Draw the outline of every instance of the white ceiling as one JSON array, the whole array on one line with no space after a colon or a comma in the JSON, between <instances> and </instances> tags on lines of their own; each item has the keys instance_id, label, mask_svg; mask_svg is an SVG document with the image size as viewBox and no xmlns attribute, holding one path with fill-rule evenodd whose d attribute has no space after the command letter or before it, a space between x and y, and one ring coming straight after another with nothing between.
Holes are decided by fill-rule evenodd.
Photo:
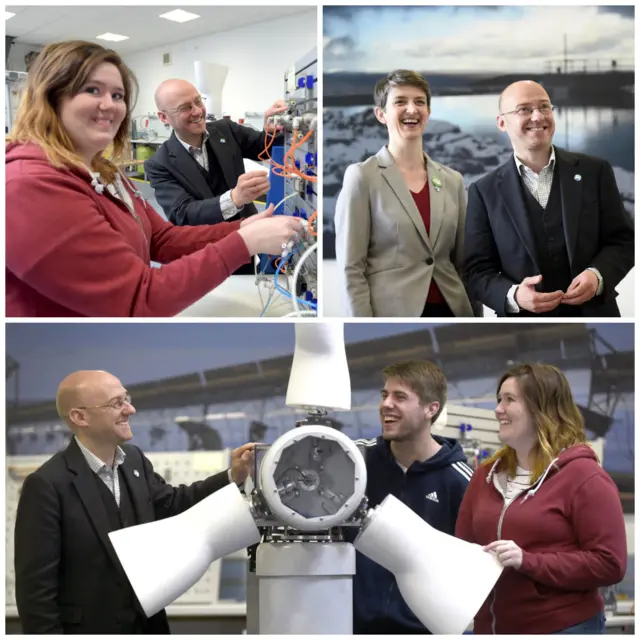
<instances>
[{"instance_id":1,"label":"white ceiling","mask_svg":"<svg viewBox=\"0 0 640 640\"><path fill-rule=\"evenodd\" d=\"M26 7L6 6L5 10L17 14L5 22L5 35L16 37L16 41L33 45L42 45L63 40L80 39L94 41L121 54L128 54L207 35L310 10L312 7L271 6L196 6L113 6L30 6ZM176 23L157 17L178 8L202 16L185 23ZM106 32L129 36L128 40L117 43L94 38ZM287 37L275 30L274 37ZM273 25L268 25L267 29L274 30Z\"/></svg>"}]
</instances>

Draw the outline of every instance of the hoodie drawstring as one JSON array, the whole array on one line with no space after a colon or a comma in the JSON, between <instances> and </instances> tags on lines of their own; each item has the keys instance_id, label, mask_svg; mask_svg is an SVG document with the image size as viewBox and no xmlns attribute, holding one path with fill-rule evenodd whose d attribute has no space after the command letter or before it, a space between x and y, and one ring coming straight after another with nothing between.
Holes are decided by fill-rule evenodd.
<instances>
[{"instance_id":1,"label":"hoodie drawstring","mask_svg":"<svg viewBox=\"0 0 640 640\"><path fill-rule=\"evenodd\" d=\"M555 462L557 462L558 458L554 458L556 459L552 460L541 477L529 491L525 495L521 503L524 503L529 496L533 497L538 490L541 486L545 479Z\"/></svg>"},{"instance_id":2,"label":"hoodie drawstring","mask_svg":"<svg viewBox=\"0 0 640 640\"><path fill-rule=\"evenodd\" d=\"M99 181L100 174L95 172L90 172L91 177L92 179L91 184L94 189L100 196L104 193L105 185Z\"/></svg>"},{"instance_id":3,"label":"hoodie drawstring","mask_svg":"<svg viewBox=\"0 0 640 640\"><path fill-rule=\"evenodd\" d=\"M490 470L489 474L487 475L486 482L488 483L491 481L494 471L496 467L499 463L501 459L500 458L495 461Z\"/></svg>"},{"instance_id":4,"label":"hoodie drawstring","mask_svg":"<svg viewBox=\"0 0 640 640\"><path fill-rule=\"evenodd\" d=\"M118 166L118 174L123 184L128 186L133 196L140 200L145 208L147 207L147 203L140 190L138 190L128 176L122 172L122 171ZM92 179L91 184L94 189L99 195L103 195L106 185L100 181L101 176L99 172L88 171Z\"/></svg>"},{"instance_id":5,"label":"hoodie drawstring","mask_svg":"<svg viewBox=\"0 0 640 640\"><path fill-rule=\"evenodd\" d=\"M146 243L148 241L141 219L135 211L135 203L132 196L140 200L146 210L147 205L146 201L139 190L137 190L131 180L118 167L118 173L117 175L120 179L120 186L125 192L130 201L127 201L122 194L118 194L118 199L121 200L138 224ZM88 171L92 179L91 183L95 191L101 196L106 188L105 184L99 181L100 176L99 172ZM116 185L117 181L113 182L113 189L117 194L120 188ZM128 186L131 193L127 193L127 184Z\"/></svg>"},{"instance_id":6,"label":"hoodie drawstring","mask_svg":"<svg viewBox=\"0 0 640 640\"><path fill-rule=\"evenodd\" d=\"M539 489L546 478L552 467L558 460L558 458L554 458L551 462L546 469L543 475L539 479L526 493L521 503L524 503L529 496L533 497ZM499 459L494 462L487 476L485 481L490 484L494 471L497 465L500 463L501 459Z\"/></svg>"},{"instance_id":7,"label":"hoodie drawstring","mask_svg":"<svg viewBox=\"0 0 640 640\"><path fill-rule=\"evenodd\" d=\"M138 190L130 178L124 174L120 168L118 168L118 172L123 180L129 187L133 193L134 196L142 201L144 207L147 208L147 203L140 190Z\"/></svg>"}]
</instances>

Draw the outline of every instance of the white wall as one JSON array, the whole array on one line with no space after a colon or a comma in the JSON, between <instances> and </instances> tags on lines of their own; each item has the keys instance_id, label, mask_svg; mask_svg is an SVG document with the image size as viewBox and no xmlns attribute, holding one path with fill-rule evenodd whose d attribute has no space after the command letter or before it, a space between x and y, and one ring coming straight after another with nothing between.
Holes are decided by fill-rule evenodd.
<instances>
[{"instance_id":1,"label":"white wall","mask_svg":"<svg viewBox=\"0 0 640 640\"><path fill-rule=\"evenodd\" d=\"M635 555L635 524L634 522L635 518L635 514L625 514L624 516L626 532L627 532L627 539L628 555L630 556Z\"/></svg>"},{"instance_id":2,"label":"white wall","mask_svg":"<svg viewBox=\"0 0 640 640\"><path fill-rule=\"evenodd\" d=\"M6 65L6 69L12 71L26 71L26 68L24 58L26 54L32 51L41 51L43 47L39 45L34 45L15 42L12 46L9 52L9 56Z\"/></svg>"},{"instance_id":3,"label":"white wall","mask_svg":"<svg viewBox=\"0 0 640 640\"><path fill-rule=\"evenodd\" d=\"M284 87L284 71L317 46L317 8L307 9L292 8L292 12L301 11L288 17L260 23L162 47L125 57L125 62L136 74L141 89L133 115L140 115L156 111L153 98L156 87L163 81L170 78L182 78L191 82L195 81L193 61L200 60L212 62L228 66L229 70L222 96L222 109L235 120L242 118L247 111L263 112L277 99L283 97ZM172 64L167 66L162 65L162 54L172 53ZM250 7L242 8L237 9L251 11Z\"/></svg>"}]
</instances>

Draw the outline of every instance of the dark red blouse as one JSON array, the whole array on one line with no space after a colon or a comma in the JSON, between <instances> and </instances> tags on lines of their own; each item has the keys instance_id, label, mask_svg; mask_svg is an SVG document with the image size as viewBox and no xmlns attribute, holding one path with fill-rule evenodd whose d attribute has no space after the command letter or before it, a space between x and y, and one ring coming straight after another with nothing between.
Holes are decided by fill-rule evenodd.
<instances>
[{"instance_id":1,"label":"dark red blouse","mask_svg":"<svg viewBox=\"0 0 640 640\"><path fill-rule=\"evenodd\" d=\"M410 191L423 221L428 236L430 232L430 196L429 183L428 178L423 188L418 194ZM430 304L443 304L445 300L435 282L435 279L432 278L426 302Z\"/></svg>"}]
</instances>

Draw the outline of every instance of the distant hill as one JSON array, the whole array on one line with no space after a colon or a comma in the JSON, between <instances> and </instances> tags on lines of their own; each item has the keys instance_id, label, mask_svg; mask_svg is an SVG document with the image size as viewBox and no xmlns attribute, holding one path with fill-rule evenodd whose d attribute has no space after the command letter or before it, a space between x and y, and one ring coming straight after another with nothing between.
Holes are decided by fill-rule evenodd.
<instances>
[{"instance_id":1,"label":"distant hill","mask_svg":"<svg viewBox=\"0 0 640 640\"><path fill-rule=\"evenodd\" d=\"M517 73L486 74L470 73L431 73L427 71L421 72L428 81L433 96L458 95L498 94L511 83L523 79L534 80L544 85L554 103L559 106L587 105L592 106L610 106L618 108L634 108L634 72L625 70L594 73L566 73L529 74ZM376 83L384 74L378 73L346 72L324 73L323 80L323 98L325 107L367 106L373 104L373 90Z\"/></svg>"},{"instance_id":2,"label":"distant hill","mask_svg":"<svg viewBox=\"0 0 640 640\"><path fill-rule=\"evenodd\" d=\"M385 74L377 73L343 72L337 73L325 73L323 77L323 94L326 106L330 106L327 102L328 97L333 98L348 95L355 95L368 96L369 103L373 103L373 89L377 81L382 78ZM441 74L424 71L423 74L428 81L433 94L452 91L456 93L471 93L475 84L496 75L478 74Z\"/></svg>"}]
</instances>

